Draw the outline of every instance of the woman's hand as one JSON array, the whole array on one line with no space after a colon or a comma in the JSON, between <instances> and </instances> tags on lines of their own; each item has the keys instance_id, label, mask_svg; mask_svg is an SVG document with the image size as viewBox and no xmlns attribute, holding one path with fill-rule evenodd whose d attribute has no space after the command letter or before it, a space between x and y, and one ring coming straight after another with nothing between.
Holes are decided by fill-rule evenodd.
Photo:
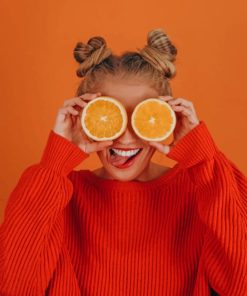
<instances>
[{"instance_id":1,"label":"woman's hand","mask_svg":"<svg viewBox=\"0 0 247 296\"><path fill-rule=\"evenodd\" d=\"M87 105L87 101L93 100L102 93L91 94L87 93L78 97L75 97L65 100L63 106L58 111L55 124L53 130L57 134L65 138L73 143L86 153L90 153L102 150L104 149L113 143L112 141L107 141L97 142L88 138L83 129L81 125L81 116L83 108Z\"/></svg>"},{"instance_id":2,"label":"woman's hand","mask_svg":"<svg viewBox=\"0 0 247 296\"><path fill-rule=\"evenodd\" d=\"M168 154L172 148L176 145L177 142L199 124L199 120L196 113L193 103L183 98L178 98L174 99L173 97L169 96L159 96L159 98L167 102L172 108L176 115L177 121L176 126L173 133L174 138L173 142L169 145L163 145L162 143L158 142L150 141L149 144L154 147L159 151L163 153Z\"/></svg>"}]
</instances>

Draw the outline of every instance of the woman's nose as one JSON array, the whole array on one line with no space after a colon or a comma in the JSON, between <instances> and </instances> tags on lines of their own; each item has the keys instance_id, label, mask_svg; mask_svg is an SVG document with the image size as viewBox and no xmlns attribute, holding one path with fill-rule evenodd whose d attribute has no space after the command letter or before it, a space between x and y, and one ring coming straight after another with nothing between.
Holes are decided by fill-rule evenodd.
<instances>
[{"instance_id":1,"label":"woman's nose","mask_svg":"<svg viewBox=\"0 0 247 296\"><path fill-rule=\"evenodd\" d=\"M117 142L120 142L124 144L132 143L138 139L138 138L133 129L131 123L130 119L129 119L125 130L121 136L117 139L116 138Z\"/></svg>"}]
</instances>

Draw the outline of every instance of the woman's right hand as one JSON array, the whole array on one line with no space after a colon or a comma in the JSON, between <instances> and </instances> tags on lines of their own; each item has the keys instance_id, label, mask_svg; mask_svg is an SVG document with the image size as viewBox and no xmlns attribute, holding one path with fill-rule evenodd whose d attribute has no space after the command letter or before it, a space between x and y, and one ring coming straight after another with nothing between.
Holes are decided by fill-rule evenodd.
<instances>
[{"instance_id":1,"label":"woman's right hand","mask_svg":"<svg viewBox=\"0 0 247 296\"><path fill-rule=\"evenodd\" d=\"M84 152L90 154L90 153L102 150L111 145L114 141L95 141L87 137L83 129L80 121L83 108L85 107L88 101L92 100L102 94L100 93L92 94L86 93L86 94L76 97L71 98L64 101L64 105L58 111L53 131L57 134L65 138L73 143L77 146Z\"/></svg>"}]
</instances>

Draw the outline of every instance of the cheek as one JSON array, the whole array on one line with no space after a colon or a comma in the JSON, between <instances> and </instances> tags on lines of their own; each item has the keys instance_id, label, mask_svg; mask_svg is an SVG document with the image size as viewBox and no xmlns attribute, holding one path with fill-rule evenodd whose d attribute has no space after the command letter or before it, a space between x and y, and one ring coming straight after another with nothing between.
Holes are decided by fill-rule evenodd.
<instances>
[{"instance_id":1,"label":"cheek","mask_svg":"<svg viewBox=\"0 0 247 296\"><path fill-rule=\"evenodd\" d=\"M150 146L147 150L148 150L147 154L148 153L149 156L150 154L150 159L152 157L156 150L155 148Z\"/></svg>"},{"instance_id":2,"label":"cheek","mask_svg":"<svg viewBox=\"0 0 247 296\"><path fill-rule=\"evenodd\" d=\"M146 162L144 161L149 161L152 157L156 150L155 148L150 146L146 146L144 149L143 154L142 158L143 157L141 161Z\"/></svg>"}]
</instances>

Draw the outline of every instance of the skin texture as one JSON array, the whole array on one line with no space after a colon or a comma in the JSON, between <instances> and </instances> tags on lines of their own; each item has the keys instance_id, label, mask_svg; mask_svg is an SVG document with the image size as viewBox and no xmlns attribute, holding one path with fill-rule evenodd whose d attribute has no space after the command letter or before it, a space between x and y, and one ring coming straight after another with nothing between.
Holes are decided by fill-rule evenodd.
<instances>
[{"instance_id":1,"label":"skin texture","mask_svg":"<svg viewBox=\"0 0 247 296\"><path fill-rule=\"evenodd\" d=\"M160 96L156 90L143 81L136 79L122 79L115 77L103 82L97 92L104 96L108 96L116 98L125 106L128 116L128 124L124 133L118 138L114 140L112 145L103 150L97 152L103 166L97 170L91 171L96 175L102 178L109 179L114 179L124 181L130 181L132 180L145 182L156 178L166 173L166 172L172 168L161 166L150 161L156 149L160 152L166 154L173 148L177 141L187 134L194 127L200 123L196 115L193 103L181 98L174 98L170 96ZM174 133L174 140L171 146L165 146L159 142L150 142L140 139L135 133L131 125L131 115L136 105L143 100L151 97L158 97L168 102L176 113L177 117L177 124ZM143 148L143 150L133 165L125 169L119 169L113 166L108 161L110 147Z\"/></svg>"}]
</instances>

